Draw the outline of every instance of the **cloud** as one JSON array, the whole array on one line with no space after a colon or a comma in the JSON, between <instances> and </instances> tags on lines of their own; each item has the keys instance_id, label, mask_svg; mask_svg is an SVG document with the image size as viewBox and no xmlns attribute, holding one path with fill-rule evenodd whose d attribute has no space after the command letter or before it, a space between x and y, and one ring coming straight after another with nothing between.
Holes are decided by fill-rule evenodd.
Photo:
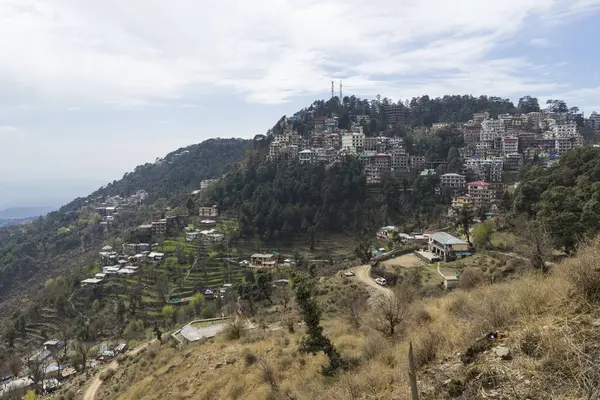
<instances>
[{"instance_id":1,"label":"cloud","mask_svg":"<svg viewBox=\"0 0 600 400\"><path fill-rule=\"evenodd\" d=\"M23 132L18 128L14 126L6 125L4 126L0 126L0 139L4 141L5 140L19 138L23 135Z\"/></svg>"},{"instance_id":2,"label":"cloud","mask_svg":"<svg viewBox=\"0 0 600 400\"><path fill-rule=\"evenodd\" d=\"M434 96L456 91L464 93L491 93L492 88L507 96L533 90L554 90L557 86L526 59L519 57L494 58L494 51L517 37L526 25L535 21L562 22L598 11L600 0L507 0L501 2L428 0L404 1L382 0L367 2L357 0L297 1L263 0L260 7L245 0L215 2L143 0L88 2L73 0L0 0L0 77L17 90L41 101L104 104L129 107L165 102L192 104L184 95L192 88L218 87L232 90L254 103L282 103L294 97L326 92L330 81L342 79L352 93L379 93L397 98L426 92ZM530 40L532 45L542 44L539 38Z\"/></svg>"},{"instance_id":3,"label":"cloud","mask_svg":"<svg viewBox=\"0 0 600 400\"><path fill-rule=\"evenodd\" d=\"M530 40L530 44L533 46L540 47L551 47L551 44L547 39L543 38L534 38Z\"/></svg>"}]
</instances>

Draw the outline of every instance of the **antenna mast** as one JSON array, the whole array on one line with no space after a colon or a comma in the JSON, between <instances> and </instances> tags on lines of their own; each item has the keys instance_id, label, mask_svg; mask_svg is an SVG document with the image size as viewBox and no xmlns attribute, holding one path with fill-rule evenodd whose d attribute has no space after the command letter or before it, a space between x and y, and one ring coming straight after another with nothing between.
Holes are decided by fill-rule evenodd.
<instances>
[{"instance_id":1,"label":"antenna mast","mask_svg":"<svg viewBox=\"0 0 600 400\"><path fill-rule=\"evenodd\" d=\"M343 98L342 86L342 82L340 79L340 91L339 89L340 97L340 102L341 102Z\"/></svg>"},{"instance_id":2,"label":"antenna mast","mask_svg":"<svg viewBox=\"0 0 600 400\"><path fill-rule=\"evenodd\" d=\"M331 81L331 98L335 97L334 96L334 81Z\"/></svg>"}]
</instances>

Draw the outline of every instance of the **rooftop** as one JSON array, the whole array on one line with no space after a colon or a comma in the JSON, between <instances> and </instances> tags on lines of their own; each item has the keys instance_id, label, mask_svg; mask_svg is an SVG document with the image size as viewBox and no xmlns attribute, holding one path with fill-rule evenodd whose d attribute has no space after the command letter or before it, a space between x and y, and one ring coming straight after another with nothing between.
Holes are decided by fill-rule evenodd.
<instances>
[{"instance_id":1,"label":"rooftop","mask_svg":"<svg viewBox=\"0 0 600 400\"><path fill-rule=\"evenodd\" d=\"M468 244L468 243L449 234L444 232L436 232L431 234L430 233L430 237L437 242L438 242L444 245L449 245Z\"/></svg>"},{"instance_id":2,"label":"rooftop","mask_svg":"<svg viewBox=\"0 0 600 400\"><path fill-rule=\"evenodd\" d=\"M472 182L467 185L482 186L488 186L490 185L486 182L482 181L475 181L477 182Z\"/></svg>"}]
</instances>

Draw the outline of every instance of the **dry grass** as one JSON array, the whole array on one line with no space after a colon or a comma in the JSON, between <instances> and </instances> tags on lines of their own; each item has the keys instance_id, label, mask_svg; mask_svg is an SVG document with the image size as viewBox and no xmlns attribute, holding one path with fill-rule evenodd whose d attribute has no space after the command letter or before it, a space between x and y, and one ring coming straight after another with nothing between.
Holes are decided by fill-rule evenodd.
<instances>
[{"instance_id":1,"label":"dry grass","mask_svg":"<svg viewBox=\"0 0 600 400\"><path fill-rule=\"evenodd\" d=\"M127 362L130 368L119 369L107 383L102 398L143 399L207 399L220 398L243 399L409 399L407 364L408 342L413 344L422 398L445 399L457 393L465 398L481 398L486 391L497 390L507 398L597 398L596 388L600 387L600 373L596 367L600 361L600 328L589 323L599 317L592 306L600 299L600 280L594 263L600 258L600 242L594 242L575 259L555 268L549 276L533 274L498 284L482 284L468 291L458 290L443 297L413 304L405 330L389 340L366 323L354 330L342 317L324 321L325 331L344 357L360 359L356 367L333 378L324 378L319 372L327 359L321 354L315 356L300 354L296 345L303 332L289 333L285 331L249 332L239 340L209 343L180 350L161 348L151 358L147 353ZM495 329L507 332L504 344L515 354L512 361L501 361L484 352L468 369L460 364L451 373L449 366L459 360L456 353L462 353L483 335ZM140 367L142 358L147 366ZM451 384L441 384L449 378ZM437 374L427 373L433 368Z\"/></svg>"}]
</instances>

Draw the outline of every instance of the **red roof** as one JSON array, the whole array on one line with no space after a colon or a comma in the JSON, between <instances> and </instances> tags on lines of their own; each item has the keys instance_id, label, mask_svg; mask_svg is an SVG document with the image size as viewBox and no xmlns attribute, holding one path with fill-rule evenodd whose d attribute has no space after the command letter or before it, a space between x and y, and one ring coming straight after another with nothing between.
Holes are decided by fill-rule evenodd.
<instances>
[{"instance_id":1,"label":"red roof","mask_svg":"<svg viewBox=\"0 0 600 400\"><path fill-rule=\"evenodd\" d=\"M467 185L485 186L489 186L489 184L483 181L475 181L477 182L472 182Z\"/></svg>"},{"instance_id":2,"label":"red roof","mask_svg":"<svg viewBox=\"0 0 600 400\"><path fill-rule=\"evenodd\" d=\"M392 156L389 154L383 153L380 153L376 154L376 156Z\"/></svg>"}]
</instances>

